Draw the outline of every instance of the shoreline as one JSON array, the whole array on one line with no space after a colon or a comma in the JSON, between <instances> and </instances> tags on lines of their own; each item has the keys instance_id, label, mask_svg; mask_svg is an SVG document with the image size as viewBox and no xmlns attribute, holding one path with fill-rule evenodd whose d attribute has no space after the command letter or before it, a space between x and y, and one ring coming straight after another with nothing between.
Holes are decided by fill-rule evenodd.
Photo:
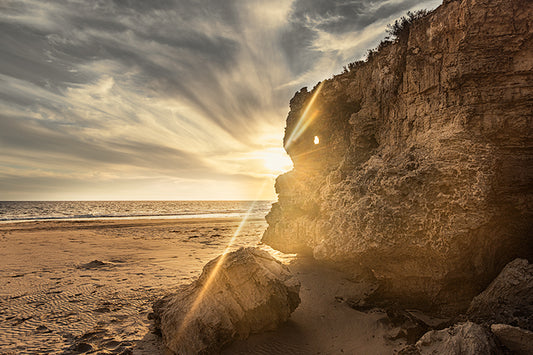
<instances>
[{"instance_id":1,"label":"shoreline","mask_svg":"<svg viewBox=\"0 0 533 355\"><path fill-rule=\"evenodd\" d=\"M221 223L226 222L240 222L245 218L239 217L208 217L168 218L162 218L158 216L153 218L147 218L143 217L139 218L135 217L116 218L112 217L106 218L67 219L50 219L28 220L6 221L0 221L0 232L11 229L5 227L14 226L21 226L20 230L28 230L32 229L32 224L51 224L49 225L58 224L58 229L60 224L72 224L81 228L85 226L90 227L91 224L103 227L109 227L114 225L122 227L169 224L187 224L205 222ZM246 221L264 221L264 217L247 217ZM129 223L120 223L124 221Z\"/></svg>"},{"instance_id":2,"label":"shoreline","mask_svg":"<svg viewBox=\"0 0 533 355\"><path fill-rule=\"evenodd\" d=\"M162 221L169 220L173 221L177 220L181 221L194 220L229 220L238 219L243 220L246 216L245 212L242 215L234 216L223 214L206 214L184 215L160 216L162 215L152 216L136 216L90 217L84 217L76 218L68 217L60 218L56 217L28 219L8 220L0 220L0 230L3 225L7 225L17 223L49 222L89 222L93 221L97 222L131 220L147 220ZM249 217L245 219L264 219L264 217Z\"/></svg>"}]
</instances>

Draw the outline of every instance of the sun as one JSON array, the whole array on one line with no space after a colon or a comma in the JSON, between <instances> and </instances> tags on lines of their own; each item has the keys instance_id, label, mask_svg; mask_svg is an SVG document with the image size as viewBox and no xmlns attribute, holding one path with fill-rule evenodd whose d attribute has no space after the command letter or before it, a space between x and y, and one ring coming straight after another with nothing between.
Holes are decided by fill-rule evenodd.
<instances>
[{"instance_id":1,"label":"sun","mask_svg":"<svg viewBox=\"0 0 533 355\"><path fill-rule=\"evenodd\" d=\"M269 170L270 173L276 174L280 174L288 171L292 169L293 164L290 158L282 148L275 148L262 152L262 158L264 167Z\"/></svg>"}]
</instances>

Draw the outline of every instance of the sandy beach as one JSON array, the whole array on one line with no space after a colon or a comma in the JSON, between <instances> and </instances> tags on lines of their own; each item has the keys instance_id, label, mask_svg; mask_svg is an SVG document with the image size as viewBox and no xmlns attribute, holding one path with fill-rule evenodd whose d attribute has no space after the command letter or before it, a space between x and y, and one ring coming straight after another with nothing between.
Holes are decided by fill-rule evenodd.
<instances>
[{"instance_id":1,"label":"sandy beach","mask_svg":"<svg viewBox=\"0 0 533 355\"><path fill-rule=\"evenodd\" d=\"M149 219L141 220L58 221L10 223L0 225L0 346L2 354L31 354L40 353L159 354L160 339L152 333L151 307L154 300L184 283L189 283L199 275L204 264L222 252L241 223L238 219ZM324 268L309 260L273 252L276 256L288 265L302 283L300 294L302 302L289 321L276 331L255 335L246 340L236 342L224 350L225 354L386 354L400 348L405 342L401 340L385 340L395 330L386 324L386 313L378 311L363 313L350 308L343 300L356 297L369 286L348 281L338 272ZM265 228L264 219L254 219L246 222L232 247L257 245Z\"/></svg>"},{"instance_id":2,"label":"sandy beach","mask_svg":"<svg viewBox=\"0 0 533 355\"><path fill-rule=\"evenodd\" d=\"M149 219L141 220L52 221L0 224L0 354L68 353L89 352L96 350L117 354L129 349L136 354L150 354L159 353L157 339L149 330L151 322L148 318L152 303L156 298L185 282L189 282L199 275L204 264L221 253L240 224L240 219ZM262 220L247 220L232 248L258 243L266 223Z\"/></svg>"}]
</instances>

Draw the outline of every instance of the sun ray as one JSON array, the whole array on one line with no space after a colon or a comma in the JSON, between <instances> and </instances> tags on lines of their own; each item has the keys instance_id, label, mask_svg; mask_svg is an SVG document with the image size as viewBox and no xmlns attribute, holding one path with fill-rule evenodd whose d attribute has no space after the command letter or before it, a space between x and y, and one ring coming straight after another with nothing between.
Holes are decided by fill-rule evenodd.
<instances>
[{"instance_id":1,"label":"sun ray","mask_svg":"<svg viewBox=\"0 0 533 355\"><path fill-rule=\"evenodd\" d=\"M253 201L232 237L224 249L224 251L211 271L196 299L194 301L191 307L183 319L177 334L178 339L182 337L187 326L205 297L217 275L228 253L235 242L236 238L239 236L242 229L248 220L258 200L258 199ZM258 195L260 197L267 183L264 183L259 190Z\"/></svg>"},{"instance_id":2,"label":"sun ray","mask_svg":"<svg viewBox=\"0 0 533 355\"><path fill-rule=\"evenodd\" d=\"M285 148L289 149L291 144L298 139L312 122L318 115L319 111L315 109L316 110L311 111L316 100L323 86L324 82L321 82L318 86L316 90L295 127L289 136L286 143ZM310 112L312 113L307 117Z\"/></svg>"}]
</instances>

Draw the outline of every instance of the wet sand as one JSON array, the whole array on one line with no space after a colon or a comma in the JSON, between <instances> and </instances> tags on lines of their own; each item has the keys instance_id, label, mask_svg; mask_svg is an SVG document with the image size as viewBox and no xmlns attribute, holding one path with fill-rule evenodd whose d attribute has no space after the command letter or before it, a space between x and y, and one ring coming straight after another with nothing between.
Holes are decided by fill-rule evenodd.
<instances>
[{"instance_id":1,"label":"wet sand","mask_svg":"<svg viewBox=\"0 0 533 355\"><path fill-rule=\"evenodd\" d=\"M63 354L91 353L106 354L160 354L160 340L153 332L153 323L150 316L153 301L184 283L188 283L198 277L204 264L220 254L232 238L240 223L238 219L164 219L152 220L50 221L0 224L0 354L58 353ZM265 247L289 266L302 283L300 294L302 301L290 320L276 331L254 335L246 340L236 342L224 350L224 354L392 354L406 342L399 340L386 340L395 330L387 325L385 313L378 311L363 313L350 308L343 300L359 297L370 286L348 280L339 272L325 268L308 259L301 259L275 252ZM266 226L263 218L246 222L232 248L257 245Z\"/></svg>"}]
</instances>

